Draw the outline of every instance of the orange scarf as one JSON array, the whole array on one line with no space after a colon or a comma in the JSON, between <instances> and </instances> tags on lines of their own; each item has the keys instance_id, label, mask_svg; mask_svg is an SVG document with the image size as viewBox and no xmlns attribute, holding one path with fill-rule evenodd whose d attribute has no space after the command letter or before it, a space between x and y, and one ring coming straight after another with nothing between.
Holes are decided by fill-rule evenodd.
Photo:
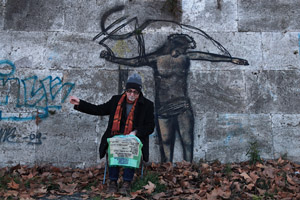
<instances>
[{"instance_id":1,"label":"orange scarf","mask_svg":"<svg viewBox=\"0 0 300 200\"><path fill-rule=\"evenodd\" d=\"M119 135L120 133L120 123L122 115L123 108L122 107L123 102L126 97L127 100L126 93L124 93L121 97L118 103L114 117L112 128L112 135ZM134 112L135 108L138 98L134 101L134 103L128 116L125 124L124 135L127 135L131 132L133 128L133 124Z\"/></svg>"}]
</instances>

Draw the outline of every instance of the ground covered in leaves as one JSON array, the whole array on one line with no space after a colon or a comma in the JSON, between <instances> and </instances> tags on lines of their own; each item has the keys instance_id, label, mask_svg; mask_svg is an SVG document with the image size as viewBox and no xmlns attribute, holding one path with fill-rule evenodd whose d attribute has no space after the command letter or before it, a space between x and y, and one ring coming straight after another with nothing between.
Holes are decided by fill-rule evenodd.
<instances>
[{"instance_id":1,"label":"ground covered in leaves","mask_svg":"<svg viewBox=\"0 0 300 200\"><path fill-rule=\"evenodd\" d=\"M164 164L151 163L145 167L144 174L142 178L138 172L132 187L132 191L129 196L125 197L117 194L114 195L106 194L106 184L102 184L104 176L104 169L100 166L84 169L60 168L52 166L38 166L30 167L18 165L13 167L0 169L0 199L60 199L74 196L75 195L81 199L173 199L282 199L300 199L300 165L280 158L281 159L264 161L251 165L247 162L241 163L222 164L218 162L208 163L189 163L185 162L173 163L162 163Z\"/></svg>"}]
</instances>

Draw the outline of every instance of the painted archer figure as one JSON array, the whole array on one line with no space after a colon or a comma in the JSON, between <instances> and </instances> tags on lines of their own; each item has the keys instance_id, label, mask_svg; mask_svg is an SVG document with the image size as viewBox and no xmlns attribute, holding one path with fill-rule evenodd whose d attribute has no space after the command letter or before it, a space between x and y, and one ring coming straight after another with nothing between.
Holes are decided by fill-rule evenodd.
<instances>
[{"instance_id":1,"label":"painted archer figure","mask_svg":"<svg viewBox=\"0 0 300 200\"><path fill-rule=\"evenodd\" d=\"M198 51L190 51L196 48L196 43L192 37L186 34L171 34L162 46L155 51L147 54L142 51L139 56L130 58L116 57L110 48L101 52L100 57L106 59L107 61L133 67L150 66L153 70L155 85L155 102L156 128L161 144L161 162L173 162L174 146L176 137L176 133L178 133L183 152L183 159L190 162L193 160L194 120L193 112L188 94L187 83L187 78L191 60L198 60L214 62L229 62L240 65L248 65L247 60L231 57L229 53L223 46L199 29L196 29L201 31L202 35L209 39L220 49L224 51L227 55L222 55ZM131 34L123 35L111 35L107 37L118 39L124 39L134 35L140 41L144 41L140 32L146 25L155 20L149 20L137 28L136 35L133 31ZM102 35L108 29L103 29ZM145 50L144 46L139 49ZM105 45L106 49L109 46Z\"/></svg>"}]
</instances>

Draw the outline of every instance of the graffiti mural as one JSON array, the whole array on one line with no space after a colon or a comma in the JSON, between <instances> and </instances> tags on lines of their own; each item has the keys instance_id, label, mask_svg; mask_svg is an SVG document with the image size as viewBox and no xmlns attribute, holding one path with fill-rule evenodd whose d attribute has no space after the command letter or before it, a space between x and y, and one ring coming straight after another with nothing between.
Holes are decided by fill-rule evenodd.
<instances>
[{"instance_id":1,"label":"graffiti mural","mask_svg":"<svg viewBox=\"0 0 300 200\"><path fill-rule=\"evenodd\" d=\"M33 120L46 118L49 114L49 110L54 109L59 110L62 106L59 104L64 102L68 96L75 85L76 84L67 82L65 83L58 77L47 76L46 78L40 80L36 75L29 77L21 79L22 78L13 77L16 68L12 61L6 60L0 60L0 88L1 92L0 99L0 120L21 121ZM31 108L35 111L28 116L22 116L18 114L15 116L5 116L1 108L2 107L8 106L9 102L15 102L15 108ZM5 68L10 68L8 73L2 73L2 71L8 70ZM61 97L61 101L56 100ZM13 95L14 92L17 95ZM15 99L10 99L11 98L17 98Z\"/></svg>"},{"instance_id":2,"label":"graffiti mural","mask_svg":"<svg viewBox=\"0 0 300 200\"><path fill-rule=\"evenodd\" d=\"M140 25L136 17L127 20L127 17L121 17L106 27L105 22L111 14L122 10L125 6L118 6L104 13L101 20L101 32L92 39L96 40L102 38L99 43L105 50L101 52L100 57L110 62L116 63L132 67L137 67L148 66L152 68L155 82L155 111L157 132L160 140L161 154L161 161L166 162L173 161L175 138L178 133L180 142L182 146L184 160L189 161L193 161L194 116L189 97L187 87L189 67L192 60L200 61L219 62L229 62L239 65L248 65L247 60L230 56L232 55L217 41L200 29L189 25L185 25L174 21L160 20L147 20ZM192 32L200 37L203 37L209 41L223 53L217 54L193 50L196 49L197 45L193 37L188 34L178 33L170 34L162 45L155 51L148 53L144 52L146 48L143 35L143 30L151 24L162 22L176 25L181 28ZM113 51L109 46L109 41L116 40L124 40L135 37L138 44L138 56L129 58L121 57L117 57ZM119 33L122 28L133 23L134 25L134 30L123 34Z\"/></svg>"}]
</instances>

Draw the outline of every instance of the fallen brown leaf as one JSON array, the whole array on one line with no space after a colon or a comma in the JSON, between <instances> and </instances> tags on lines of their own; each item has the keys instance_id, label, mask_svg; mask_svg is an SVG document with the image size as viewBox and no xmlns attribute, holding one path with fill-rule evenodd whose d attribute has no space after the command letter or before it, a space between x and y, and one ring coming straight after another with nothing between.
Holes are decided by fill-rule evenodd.
<instances>
[{"instance_id":1,"label":"fallen brown leaf","mask_svg":"<svg viewBox=\"0 0 300 200\"><path fill-rule=\"evenodd\" d=\"M164 192L159 193L155 194L152 198L156 200L158 200L165 196L166 196Z\"/></svg>"},{"instance_id":2,"label":"fallen brown leaf","mask_svg":"<svg viewBox=\"0 0 300 200\"><path fill-rule=\"evenodd\" d=\"M12 189L18 190L19 188L19 184L16 183L12 180L9 184L8 182L8 187Z\"/></svg>"},{"instance_id":3,"label":"fallen brown leaf","mask_svg":"<svg viewBox=\"0 0 300 200\"><path fill-rule=\"evenodd\" d=\"M39 188L34 188L30 189L29 193L31 197L32 196L35 196L47 194L47 188L44 186L43 186Z\"/></svg>"},{"instance_id":4,"label":"fallen brown leaf","mask_svg":"<svg viewBox=\"0 0 300 200\"><path fill-rule=\"evenodd\" d=\"M289 171L294 167L290 166L292 165L288 163L289 164L286 164L283 168L284 171Z\"/></svg>"},{"instance_id":5,"label":"fallen brown leaf","mask_svg":"<svg viewBox=\"0 0 300 200\"><path fill-rule=\"evenodd\" d=\"M252 171L251 173L250 171L250 176L253 181L254 185L255 184L257 180L259 177L260 176L256 175L256 173Z\"/></svg>"},{"instance_id":6,"label":"fallen brown leaf","mask_svg":"<svg viewBox=\"0 0 300 200\"><path fill-rule=\"evenodd\" d=\"M246 181L248 183L254 182L253 181L249 175L245 172L241 173L243 174L240 174Z\"/></svg>"},{"instance_id":7,"label":"fallen brown leaf","mask_svg":"<svg viewBox=\"0 0 300 200\"><path fill-rule=\"evenodd\" d=\"M156 187L157 186L150 181L147 182L149 183L145 186L143 187L147 190L145 191L147 194L151 194L153 191L154 193L154 191Z\"/></svg>"},{"instance_id":8,"label":"fallen brown leaf","mask_svg":"<svg viewBox=\"0 0 300 200\"><path fill-rule=\"evenodd\" d=\"M169 162L165 163L163 163L162 166L163 167L167 170L165 171L169 171L167 172L172 171L173 167L173 163Z\"/></svg>"},{"instance_id":9,"label":"fallen brown leaf","mask_svg":"<svg viewBox=\"0 0 300 200\"><path fill-rule=\"evenodd\" d=\"M190 183L187 181L181 181L180 184L182 188L189 188L190 187Z\"/></svg>"},{"instance_id":10,"label":"fallen brown leaf","mask_svg":"<svg viewBox=\"0 0 300 200\"><path fill-rule=\"evenodd\" d=\"M82 175L82 174L78 172L74 172L72 175L72 178L76 178L74 179L81 177Z\"/></svg>"},{"instance_id":11,"label":"fallen brown leaf","mask_svg":"<svg viewBox=\"0 0 300 200\"><path fill-rule=\"evenodd\" d=\"M260 195L264 195L266 192L266 190L261 189L257 187L256 189L257 189Z\"/></svg>"},{"instance_id":12,"label":"fallen brown leaf","mask_svg":"<svg viewBox=\"0 0 300 200\"><path fill-rule=\"evenodd\" d=\"M251 184L249 184L245 187L250 191L253 189L254 185L252 182Z\"/></svg>"},{"instance_id":13,"label":"fallen brown leaf","mask_svg":"<svg viewBox=\"0 0 300 200\"><path fill-rule=\"evenodd\" d=\"M23 192L19 194L19 196L20 200L34 200L34 199L30 197L30 196L27 192L25 193Z\"/></svg>"},{"instance_id":14,"label":"fallen brown leaf","mask_svg":"<svg viewBox=\"0 0 300 200\"><path fill-rule=\"evenodd\" d=\"M230 190L228 191L224 191L220 188L216 188L209 194L207 194L207 198L210 199L217 199L218 197L222 197L224 199L229 199L231 195L231 191Z\"/></svg>"},{"instance_id":15,"label":"fallen brown leaf","mask_svg":"<svg viewBox=\"0 0 300 200\"><path fill-rule=\"evenodd\" d=\"M54 195L50 195L46 198L49 199L57 199L60 198Z\"/></svg>"},{"instance_id":16,"label":"fallen brown leaf","mask_svg":"<svg viewBox=\"0 0 300 200\"><path fill-rule=\"evenodd\" d=\"M274 169L269 167L267 168L265 168L263 172L264 175L269 178L273 179L274 177Z\"/></svg>"},{"instance_id":17,"label":"fallen brown leaf","mask_svg":"<svg viewBox=\"0 0 300 200\"><path fill-rule=\"evenodd\" d=\"M22 175L22 178L26 180L26 179L30 179L34 177L35 176L31 173L27 174L29 175Z\"/></svg>"},{"instance_id":18,"label":"fallen brown leaf","mask_svg":"<svg viewBox=\"0 0 300 200\"><path fill-rule=\"evenodd\" d=\"M84 199L82 200L89 199L89 195L84 194L82 196L81 194L81 198Z\"/></svg>"},{"instance_id":19,"label":"fallen brown leaf","mask_svg":"<svg viewBox=\"0 0 300 200\"><path fill-rule=\"evenodd\" d=\"M12 196L17 197L19 194L19 192L14 190L9 190L5 192L4 197L7 197Z\"/></svg>"},{"instance_id":20,"label":"fallen brown leaf","mask_svg":"<svg viewBox=\"0 0 300 200\"><path fill-rule=\"evenodd\" d=\"M175 188L174 192L173 193L174 195L178 195L183 193L183 189L180 187L179 188Z\"/></svg>"},{"instance_id":21,"label":"fallen brown leaf","mask_svg":"<svg viewBox=\"0 0 300 200\"><path fill-rule=\"evenodd\" d=\"M241 191L240 183L238 182L234 182L233 184L236 191L239 192Z\"/></svg>"},{"instance_id":22,"label":"fallen brown leaf","mask_svg":"<svg viewBox=\"0 0 300 200\"><path fill-rule=\"evenodd\" d=\"M205 163L203 163L201 164L203 168L208 168L209 166L209 164Z\"/></svg>"},{"instance_id":23,"label":"fallen brown leaf","mask_svg":"<svg viewBox=\"0 0 300 200\"><path fill-rule=\"evenodd\" d=\"M77 183L73 184L67 184L67 185L62 183L58 183L60 187L61 191L67 192L69 194L73 194L75 191L75 189L77 185Z\"/></svg>"},{"instance_id":24,"label":"fallen brown leaf","mask_svg":"<svg viewBox=\"0 0 300 200\"><path fill-rule=\"evenodd\" d=\"M296 185L296 184L293 180L288 174L287 177L287 181L292 185Z\"/></svg>"},{"instance_id":25,"label":"fallen brown leaf","mask_svg":"<svg viewBox=\"0 0 300 200\"><path fill-rule=\"evenodd\" d=\"M256 163L256 167L261 168L265 168L267 166L264 166L264 165L260 163Z\"/></svg>"},{"instance_id":26,"label":"fallen brown leaf","mask_svg":"<svg viewBox=\"0 0 300 200\"><path fill-rule=\"evenodd\" d=\"M200 197L204 197L205 196L207 191L205 190L200 190L198 194L199 194Z\"/></svg>"}]
</instances>

